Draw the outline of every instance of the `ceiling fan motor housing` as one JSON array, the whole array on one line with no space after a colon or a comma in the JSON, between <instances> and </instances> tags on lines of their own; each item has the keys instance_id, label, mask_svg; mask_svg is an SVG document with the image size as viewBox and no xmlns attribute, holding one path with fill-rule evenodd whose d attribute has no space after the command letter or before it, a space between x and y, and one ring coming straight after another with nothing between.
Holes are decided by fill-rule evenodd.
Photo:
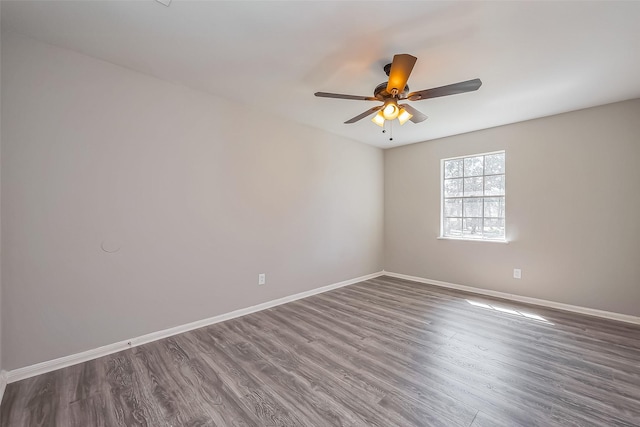
<instances>
[{"instance_id":1,"label":"ceiling fan motor housing","mask_svg":"<svg viewBox=\"0 0 640 427\"><path fill-rule=\"evenodd\" d=\"M393 96L390 94L386 91L388 82L383 82L378 85L374 90L374 97L384 100ZM404 90L400 93L398 93L396 97L400 99L404 99L409 92L409 86L406 84Z\"/></svg>"}]
</instances>

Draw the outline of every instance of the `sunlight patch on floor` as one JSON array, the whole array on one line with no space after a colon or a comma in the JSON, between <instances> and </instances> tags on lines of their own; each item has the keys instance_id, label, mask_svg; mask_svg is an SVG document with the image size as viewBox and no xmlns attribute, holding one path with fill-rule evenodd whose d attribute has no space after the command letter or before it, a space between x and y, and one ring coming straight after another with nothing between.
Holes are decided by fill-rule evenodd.
<instances>
[{"instance_id":1,"label":"sunlight patch on floor","mask_svg":"<svg viewBox=\"0 0 640 427\"><path fill-rule=\"evenodd\" d=\"M540 316L536 314L496 305L491 305L489 304L471 300L465 300L470 304L477 307L517 316L531 320L541 322L548 324L553 325L553 323Z\"/></svg>"}]
</instances>

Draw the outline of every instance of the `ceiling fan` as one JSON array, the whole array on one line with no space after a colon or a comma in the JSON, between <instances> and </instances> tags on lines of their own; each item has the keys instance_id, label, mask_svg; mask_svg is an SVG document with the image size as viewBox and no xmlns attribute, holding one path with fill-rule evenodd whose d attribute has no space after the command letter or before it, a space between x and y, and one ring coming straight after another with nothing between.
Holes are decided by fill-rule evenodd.
<instances>
[{"instance_id":1,"label":"ceiling fan","mask_svg":"<svg viewBox=\"0 0 640 427\"><path fill-rule=\"evenodd\" d=\"M440 87L413 92L409 92L407 81L418 58L408 54L396 54L393 59L392 63L385 65L384 70L389 78L387 82L383 82L375 88L373 97L348 95L323 92L316 92L315 96L320 97L355 100L378 101L384 103L368 110L344 122L346 124L354 123L377 112L372 121L383 128L386 120L392 121L397 118L402 126L408 119L414 123L419 123L427 119L425 115L408 104L397 104L400 100L416 101L478 90L482 83L480 79L475 79Z\"/></svg>"}]
</instances>

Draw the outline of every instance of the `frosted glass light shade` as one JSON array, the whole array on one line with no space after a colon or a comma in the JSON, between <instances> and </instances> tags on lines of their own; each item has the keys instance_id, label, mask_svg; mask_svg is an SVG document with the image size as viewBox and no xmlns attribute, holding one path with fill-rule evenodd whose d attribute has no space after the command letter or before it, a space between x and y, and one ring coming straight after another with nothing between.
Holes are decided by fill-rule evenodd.
<instances>
[{"instance_id":1,"label":"frosted glass light shade","mask_svg":"<svg viewBox=\"0 0 640 427\"><path fill-rule=\"evenodd\" d=\"M403 125L404 124L414 116L406 110L407 109L401 108L398 116L398 119L400 123L400 125Z\"/></svg>"},{"instance_id":2,"label":"frosted glass light shade","mask_svg":"<svg viewBox=\"0 0 640 427\"><path fill-rule=\"evenodd\" d=\"M372 122L376 124L381 127L385 126L384 125L385 119L381 110L372 118Z\"/></svg>"}]
</instances>

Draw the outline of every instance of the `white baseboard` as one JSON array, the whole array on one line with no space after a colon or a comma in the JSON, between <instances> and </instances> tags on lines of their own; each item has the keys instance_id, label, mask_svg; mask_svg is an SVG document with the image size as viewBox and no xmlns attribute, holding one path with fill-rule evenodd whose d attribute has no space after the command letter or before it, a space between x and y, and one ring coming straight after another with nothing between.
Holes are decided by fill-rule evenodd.
<instances>
[{"instance_id":1,"label":"white baseboard","mask_svg":"<svg viewBox=\"0 0 640 427\"><path fill-rule=\"evenodd\" d=\"M383 271L384 275L408 280L420 283L429 284L441 287L453 289L515 301L567 311L598 317L620 321L635 324L640 324L640 317L584 307L518 295L457 284L391 272Z\"/></svg>"},{"instance_id":2,"label":"white baseboard","mask_svg":"<svg viewBox=\"0 0 640 427\"><path fill-rule=\"evenodd\" d=\"M8 377L7 372L8 371L2 370L0 372L0 404L2 401L4 393L8 381Z\"/></svg>"},{"instance_id":3,"label":"white baseboard","mask_svg":"<svg viewBox=\"0 0 640 427\"><path fill-rule=\"evenodd\" d=\"M382 271L375 273L336 283L322 287L299 293L220 315L148 334L86 351L24 367L9 371L5 373L5 384L10 383L98 358L130 348L217 323L253 313L317 294L363 281L383 275Z\"/></svg>"},{"instance_id":4,"label":"white baseboard","mask_svg":"<svg viewBox=\"0 0 640 427\"><path fill-rule=\"evenodd\" d=\"M640 317L622 314L523 296L435 280L385 271L371 274L340 282L263 303L205 319L163 330L82 352L9 371L0 371L0 403L7 384L91 360L144 344L203 327L253 313L310 296L371 279L384 275L432 285L536 305L635 324L640 324Z\"/></svg>"}]
</instances>

